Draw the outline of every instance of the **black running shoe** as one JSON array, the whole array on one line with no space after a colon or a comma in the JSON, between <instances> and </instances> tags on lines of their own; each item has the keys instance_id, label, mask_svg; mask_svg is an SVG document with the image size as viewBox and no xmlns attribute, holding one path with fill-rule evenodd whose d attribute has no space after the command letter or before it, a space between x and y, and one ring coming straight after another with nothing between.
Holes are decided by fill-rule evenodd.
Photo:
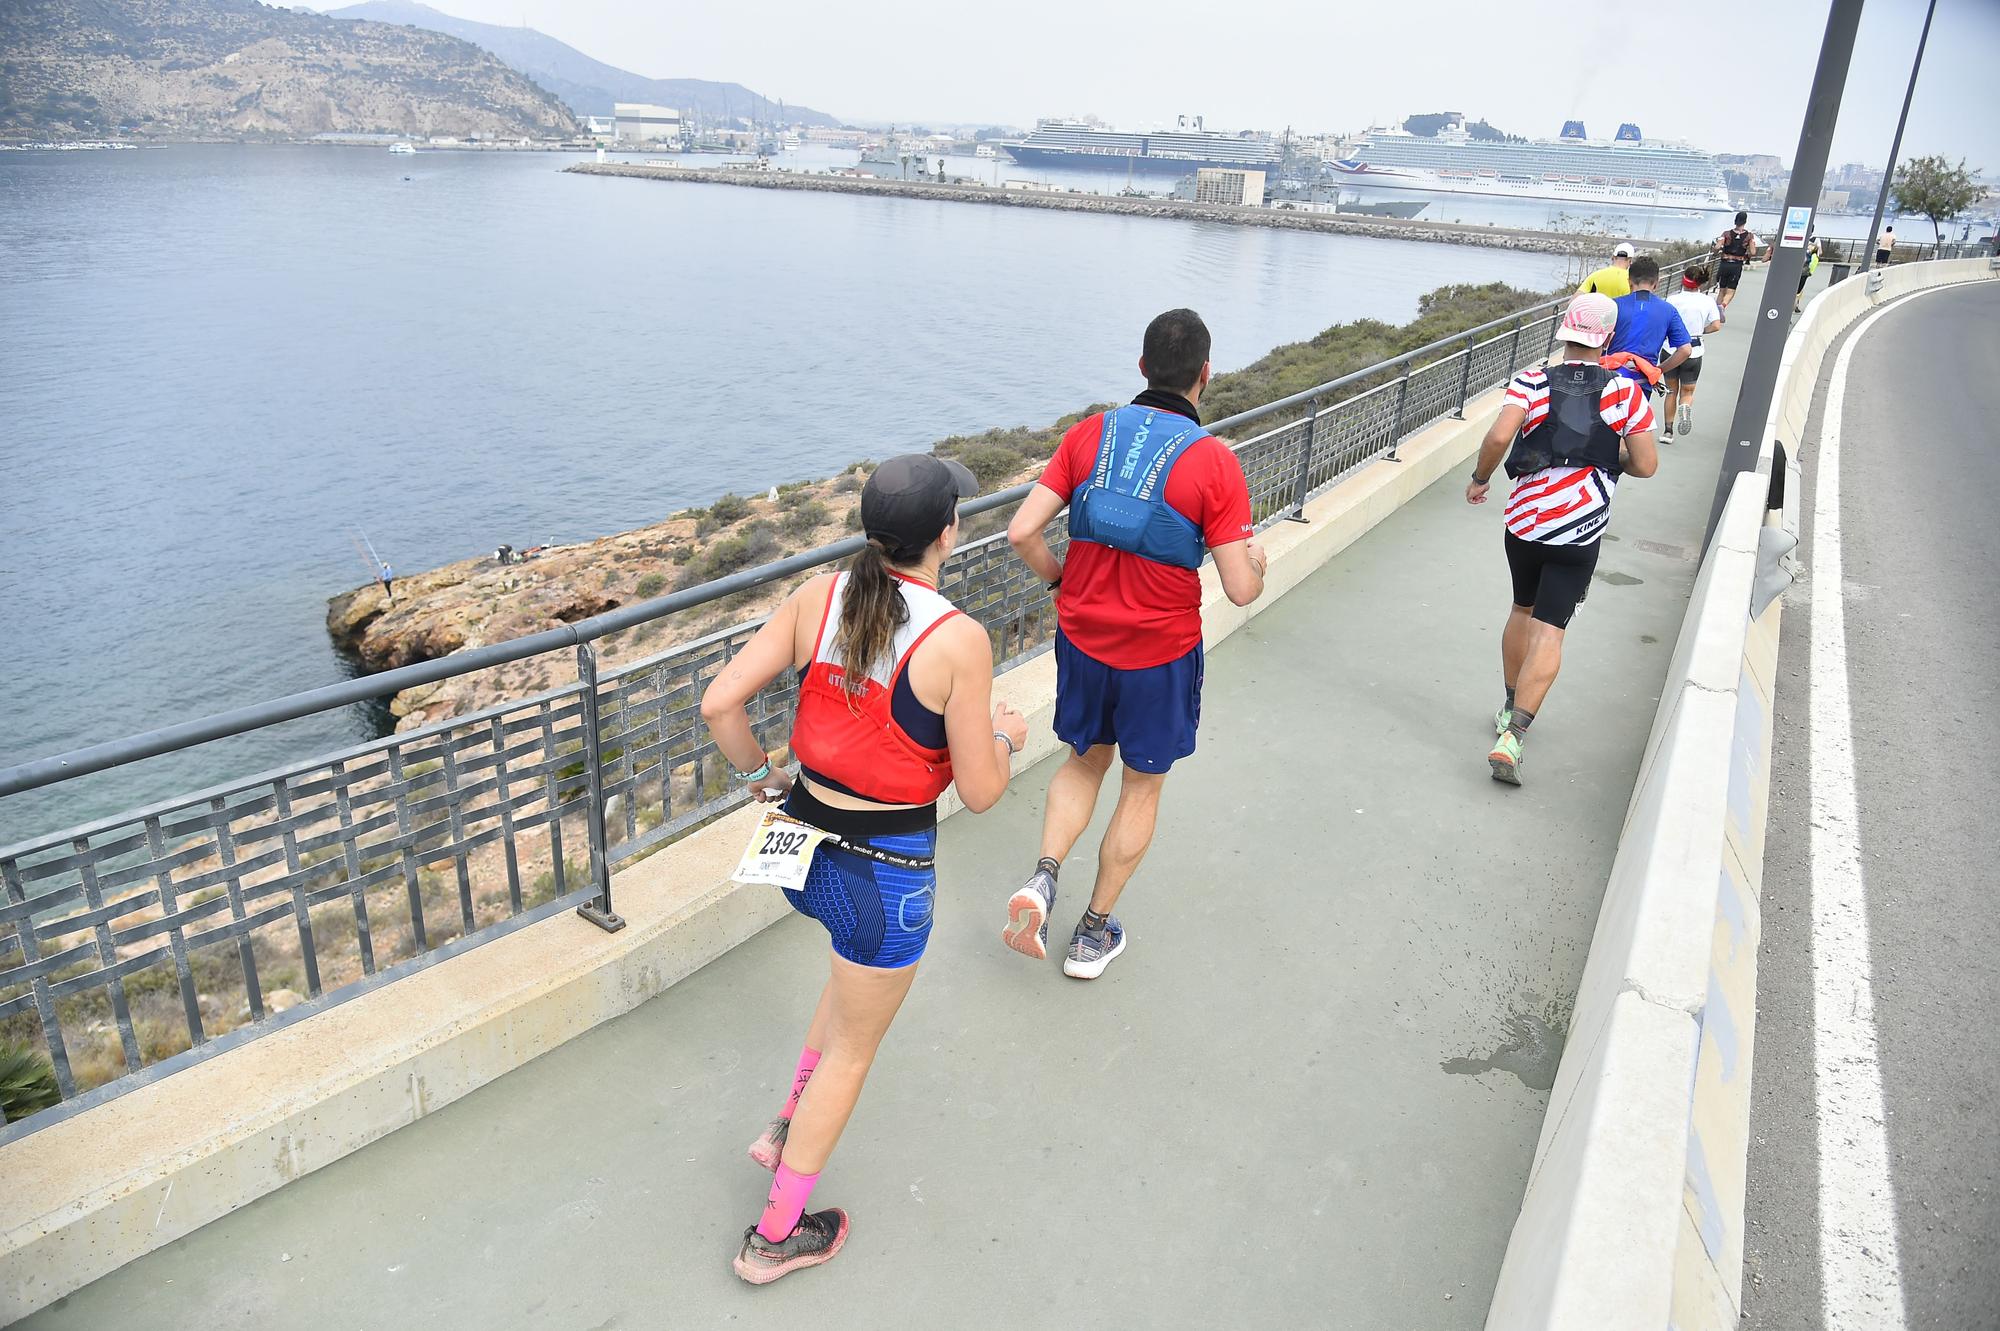
<instances>
[{"instance_id":1,"label":"black running shoe","mask_svg":"<svg viewBox=\"0 0 2000 1331\"><path fill-rule=\"evenodd\" d=\"M849 1228L849 1218L842 1209L831 1208L821 1212L803 1215L793 1233L780 1243L771 1243L754 1226L746 1230L742 1248L732 1264L735 1271L744 1281L757 1285L770 1283L795 1270L826 1263L843 1247Z\"/></svg>"}]
</instances>

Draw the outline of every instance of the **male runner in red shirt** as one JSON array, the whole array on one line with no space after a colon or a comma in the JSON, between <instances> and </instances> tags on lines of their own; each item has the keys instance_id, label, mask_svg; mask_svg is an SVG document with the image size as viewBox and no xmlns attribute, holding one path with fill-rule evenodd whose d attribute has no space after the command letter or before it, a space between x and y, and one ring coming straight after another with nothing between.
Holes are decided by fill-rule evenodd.
<instances>
[{"instance_id":1,"label":"male runner in red shirt","mask_svg":"<svg viewBox=\"0 0 2000 1331\"><path fill-rule=\"evenodd\" d=\"M1086 829L1115 750L1123 765L1118 802L1100 850L1095 888L1064 959L1065 975L1095 979L1125 946L1125 931L1109 913L1151 842L1164 777L1173 762L1194 752L1203 676L1200 578L1196 569L1074 537L1060 563L1045 540L1045 527L1082 491L1110 476L1099 456L1173 438L1157 497L1191 528L1189 563L1198 562L1200 545L1212 552L1226 595L1239 606L1261 595L1266 559L1253 534L1250 496L1240 464L1229 447L1199 427L1198 402L1210 379L1210 334L1196 312L1180 308L1157 316L1146 329L1139 367L1149 386L1129 407L1090 416L1071 428L1009 526L1009 542L1038 575L1058 589L1056 734L1074 750L1049 785L1039 865L1010 902L1005 942L1037 960L1046 956L1047 925L1061 863Z\"/></svg>"}]
</instances>

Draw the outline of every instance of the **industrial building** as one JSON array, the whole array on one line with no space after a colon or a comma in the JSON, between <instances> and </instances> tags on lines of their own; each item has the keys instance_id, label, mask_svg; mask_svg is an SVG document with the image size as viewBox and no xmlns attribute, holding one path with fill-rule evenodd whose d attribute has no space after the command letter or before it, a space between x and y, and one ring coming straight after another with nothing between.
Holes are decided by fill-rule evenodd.
<instances>
[{"instance_id":1,"label":"industrial building","mask_svg":"<svg viewBox=\"0 0 2000 1331\"><path fill-rule=\"evenodd\" d=\"M1203 167L1195 173L1193 200L1198 203L1257 206L1261 207L1265 202L1266 172L1254 169L1218 168Z\"/></svg>"},{"instance_id":2,"label":"industrial building","mask_svg":"<svg viewBox=\"0 0 2000 1331\"><path fill-rule=\"evenodd\" d=\"M614 138L623 141L679 140L683 134L682 114L677 110L649 104L616 103L614 107Z\"/></svg>"}]
</instances>

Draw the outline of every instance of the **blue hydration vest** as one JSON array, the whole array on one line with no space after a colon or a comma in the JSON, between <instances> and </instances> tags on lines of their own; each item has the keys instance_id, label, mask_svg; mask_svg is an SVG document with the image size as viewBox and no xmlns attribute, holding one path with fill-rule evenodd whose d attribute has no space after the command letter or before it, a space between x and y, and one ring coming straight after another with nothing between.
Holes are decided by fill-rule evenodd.
<instances>
[{"instance_id":1,"label":"blue hydration vest","mask_svg":"<svg viewBox=\"0 0 2000 1331\"><path fill-rule=\"evenodd\" d=\"M1103 436L1091 478L1071 500L1069 520L1070 539L1100 544L1164 564L1196 570L1202 563L1206 547L1198 527L1163 499L1169 471L1188 446L1210 436L1199 423L1160 409L1130 405L1105 412Z\"/></svg>"}]
</instances>

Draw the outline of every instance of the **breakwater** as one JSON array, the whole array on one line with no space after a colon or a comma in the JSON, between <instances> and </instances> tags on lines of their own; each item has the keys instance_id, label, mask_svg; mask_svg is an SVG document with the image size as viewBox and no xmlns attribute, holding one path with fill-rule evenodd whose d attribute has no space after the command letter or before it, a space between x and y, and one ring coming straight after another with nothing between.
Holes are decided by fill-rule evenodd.
<instances>
[{"instance_id":1,"label":"breakwater","mask_svg":"<svg viewBox=\"0 0 2000 1331\"><path fill-rule=\"evenodd\" d=\"M1563 256L1606 251L1620 238L1429 221L1319 213L1277 208L1205 204L1157 198L1132 198L1064 191L995 187L976 182L915 182L856 176L750 169L709 169L591 161L564 168L567 173L776 190L823 192L1086 213L1201 221L1276 229L1495 248Z\"/></svg>"}]
</instances>

